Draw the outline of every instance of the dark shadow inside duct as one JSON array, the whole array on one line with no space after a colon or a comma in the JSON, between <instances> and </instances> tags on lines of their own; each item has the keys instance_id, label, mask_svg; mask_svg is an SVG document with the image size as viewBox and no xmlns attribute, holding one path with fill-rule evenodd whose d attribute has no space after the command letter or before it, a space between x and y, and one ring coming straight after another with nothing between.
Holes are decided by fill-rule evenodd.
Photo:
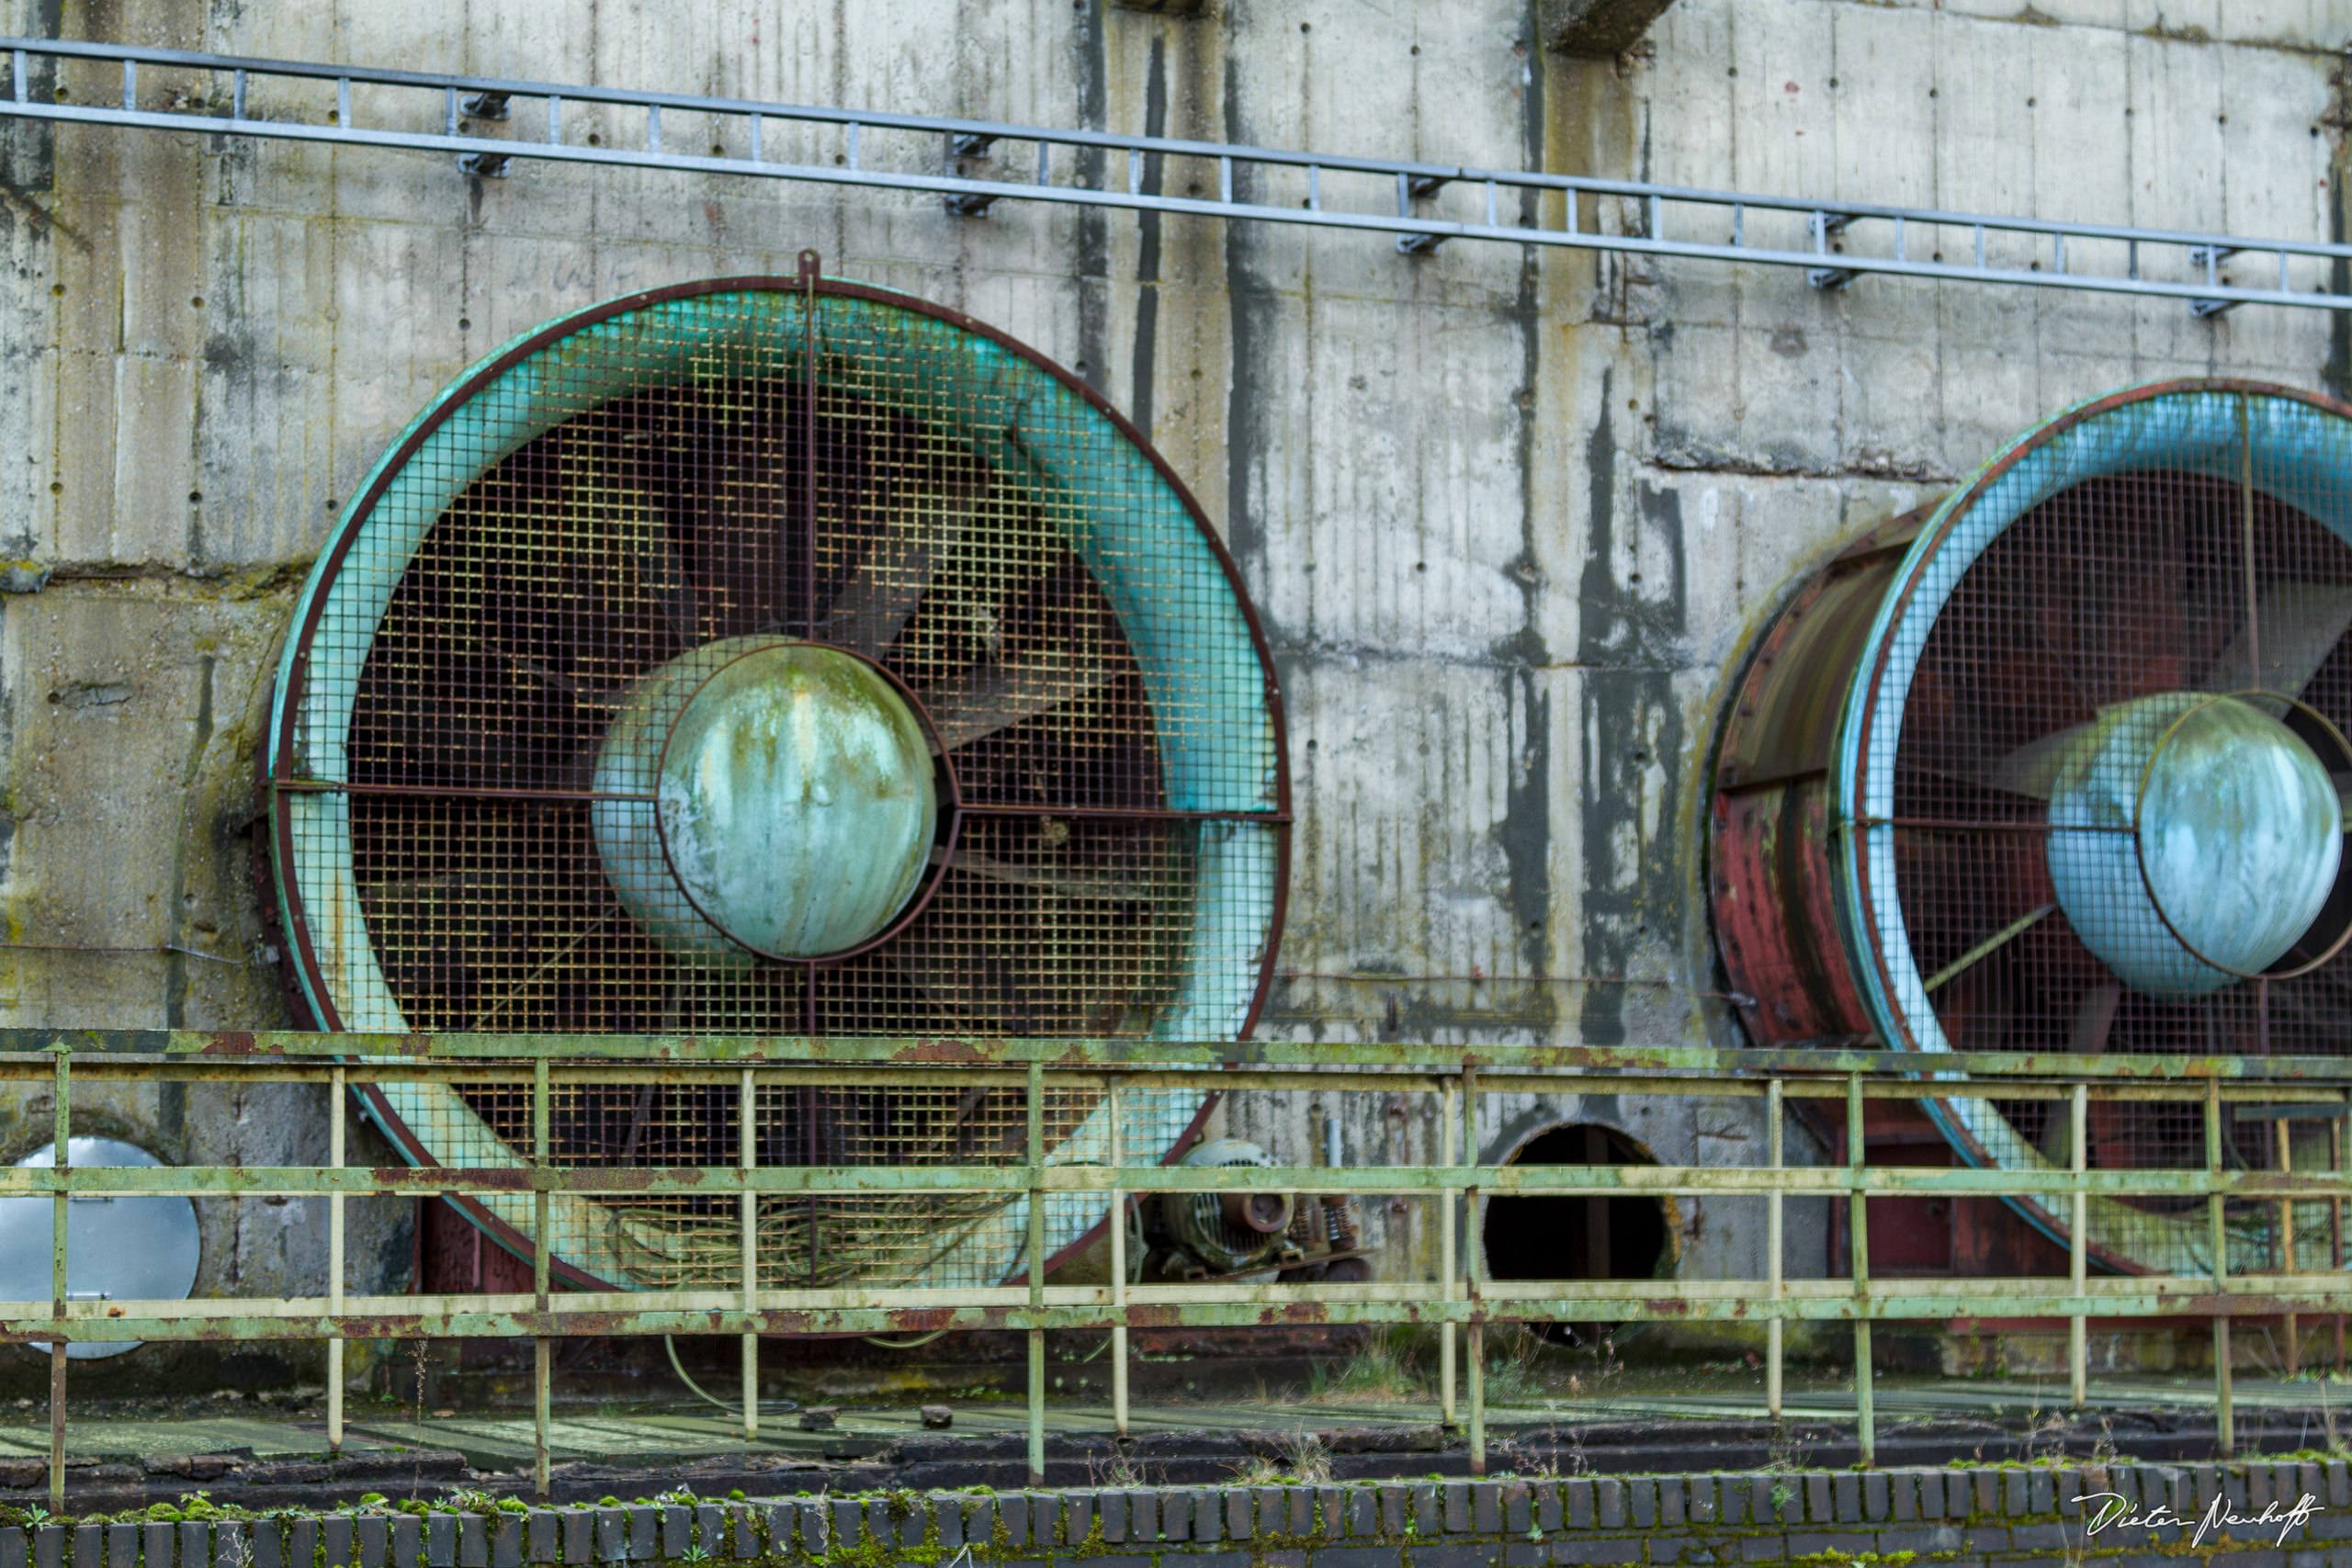
<instances>
[{"instance_id":1,"label":"dark shadow inside duct","mask_svg":"<svg viewBox=\"0 0 2352 1568\"><path fill-rule=\"evenodd\" d=\"M1668 1244L1668 1222L1661 1201L1649 1196L1498 1196L1487 1201L1481 1229L1488 1278L1498 1280L1542 1280L1654 1279ZM1616 1129L1587 1123L1555 1126L1522 1145L1511 1163L1532 1165L1655 1165L1650 1155ZM1555 1325L1555 1337L1588 1341L1604 1325Z\"/></svg>"}]
</instances>

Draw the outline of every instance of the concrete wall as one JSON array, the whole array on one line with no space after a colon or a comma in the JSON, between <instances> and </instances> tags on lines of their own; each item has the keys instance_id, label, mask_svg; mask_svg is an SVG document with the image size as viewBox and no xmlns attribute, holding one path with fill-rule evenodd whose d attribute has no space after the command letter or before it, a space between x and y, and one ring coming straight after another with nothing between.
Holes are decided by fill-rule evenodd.
<instances>
[{"instance_id":1,"label":"concrete wall","mask_svg":"<svg viewBox=\"0 0 2352 1568\"><path fill-rule=\"evenodd\" d=\"M487 348L564 310L699 275L791 270L793 254L974 312L1079 369L1153 434L1240 559L1283 667L1299 812L1290 922L1269 1032L1327 1037L1724 1041L1697 859L1702 774L1729 672L1793 579L1850 535L1951 485L2008 434L2074 398L2149 377L2222 373L2332 387L2352 371L2352 344L2318 313L2255 309L2197 321L2182 304L1881 280L1818 293L1795 274L1461 243L1416 260L1374 237L1002 206L985 220L950 218L936 200L662 174L525 166L504 181L463 178L445 158L72 129L9 131L0 211L0 555L15 592L0 603L0 998L6 1022L251 1025L282 1017L258 949L244 784L271 653L295 585L355 480L432 392ZM2344 0L1678 0L1638 49L1614 61L1568 60L1535 47L1531 3L1218 0L1190 18L1057 0L919 0L653 6L603 0L243 6L226 0L0 0L11 30L1138 130L1870 200L2319 238L2342 226ZM1490 1155L1555 1122L1600 1116L1665 1159L1746 1158L1758 1146L1752 1110L1632 1099L1490 1104L1479 1132ZM1727 1206L1680 1205L1679 1268L1760 1274L1759 1225ZM1338 1107L1354 1158L1430 1143L1431 1111L1363 1096ZM1223 1125L1304 1162L1324 1108L1292 1100L1229 1104ZM1367 1216L1400 1271L1433 1269L1434 1235ZM1792 1272L1822 1268L1819 1216L1797 1217ZM125 1101L123 1125L168 1143L166 1111ZM290 1099L247 1112L273 1127L314 1126ZM771 155L830 156L832 142L776 135ZM149 70L141 90L160 102L191 85ZM61 85L80 98L119 89L70 69ZM1171 164L1169 189L1214 175Z\"/></svg>"}]
</instances>

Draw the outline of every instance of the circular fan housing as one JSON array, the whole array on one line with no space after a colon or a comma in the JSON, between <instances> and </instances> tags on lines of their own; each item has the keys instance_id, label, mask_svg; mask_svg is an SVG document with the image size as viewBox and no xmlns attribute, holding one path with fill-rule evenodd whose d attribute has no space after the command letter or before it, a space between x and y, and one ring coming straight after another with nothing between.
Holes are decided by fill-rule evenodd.
<instances>
[{"instance_id":1,"label":"circular fan housing","mask_svg":"<svg viewBox=\"0 0 2352 1568\"><path fill-rule=\"evenodd\" d=\"M391 445L344 512L301 595L278 674L259 773L273 846L266 890L298 1016L320 1028L380 1032L1238 1037L1261 1006L1277 950L1289 810L1272 663L1231 562L1195 503L1144 438L1081 382L1004 334L911 298L820 276L808 256L800 276L691 284L598 305L516 339L459 378ZM989 1285L1024 1273L1025 1198L897 1193L762 1201L760 1275L779 1284ZM754 1152L761 1164L963 1163L1022 1158L1029 1111L1020 1089L759 1089ZM557 1271L579 1284L698 1286L741 1278L735 1218L696 1200L558 1197L550 1219ZM731 1166L741 1117L734 1086L596 1085L558 1094L551 1135L560 1162ZM503 1088L397 1085L367 1091L394 1144L416 1163L513 1165L534 1134L526 1098ZM1206 1091L1134 1089L1123 1096L1127 1155L1174 1156L1205 1112ZM1055 1162L1105 1159L1111 1129L1097 1096L1056 1090L1042 1111ZM1048 1198L1047 1246L1060 1254L1103 1218L1098 1200ZM525 1257L528 1202L486 1195L461 1206Z\"/></svg>"},{"instance_id":2,"label":"circular fan housing","mask_svg":"<svg viewBox=\"0 0 2352 1568\"><path fill-rule=\"evenodd\" d=\"M1880 1042L1904 1051L2343 1053L2352 893L2343 874L2343 786L2352 780L2352 409L2307 394L2230 381L2133 387L2071 408L2018 437L1940 502L1874 530L1800 586L1760 643L1724 726L1711 817L1710 893L1722 959L1747 1035L1759 1043ZM1929 1100L1930 1112L1969 1162L2023 1169L2072 1161L2063 1107ZM2102 1198L2093 1201L2089 1246L2114 1267L2193 1271L2208 1266L2203 1215ZM2201 1122L2162 1107L2096 1106L2085 1156L2095 1168L2203 1166ZM2237 1127L2224 1158L2269 1164L2267 1127ZM2059 1216L2018 1200L2035 1224L2064 1236Z\"/></svg>"}]
</instances>

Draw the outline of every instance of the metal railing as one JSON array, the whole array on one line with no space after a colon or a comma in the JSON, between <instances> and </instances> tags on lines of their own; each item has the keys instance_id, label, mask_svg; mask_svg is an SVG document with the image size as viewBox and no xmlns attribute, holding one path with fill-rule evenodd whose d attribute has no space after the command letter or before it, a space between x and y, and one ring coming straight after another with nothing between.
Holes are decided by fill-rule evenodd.
<instances>
[{"instance_id":1,"label":"metal railing","mask_svg":"<svg viewBox=\"0 0 2352 1568\"><path fill-rule=\"evenodd\" d=\"M928 116L31 38L0 38L13 67L0 118L447 153L468 175L500 176L517 160L648 168L938 195L950 213L978 220L1003 200L1332 229L1391 236L1399 253L1429 255L1449 240L1495 242L1802 269L1814 288L1836 289L1869 275L2178 299L2202 318L2253 303L2352 310L2335 277L2352 245L1956 211ZM88 62L119 72L85 103L57 82L59 63ZM576 123L599 110L627 117L611 144ZM688 116L695 131L720 137L708 155L678 151ZM778 130L798 145L771 153Z\"/></svg>"},{"instance_id":2,"label":"metal railing","mask_svg":"<svg viewBox=\"0 0 2352 1568\"><path fill-rule=\"evenodd\" d=\"M2341 1269L2346 1172L2223 1168L2223 1107L2260 1101L2256 1115L2340 1114L2352 1104L2352 1060L2301 1057L1941 1055L1931 1065L1879 1052L1134 1040L320 1034L0 1030L0 1080L46 1083L53 1093L57 1166L0 1168L0 1196L53 1198L52 1299L0 1303L0 1341L51 1345L51 1491L62 1506L67 1343L78 1340L325 1339L330 1444L343 1442L341 1348L345 1339L527 1336L536 1340L537 1484L546 1495L551 1339L571 1335L740 1334L743 1341L745 1435L756 1436L758 1335L992 1329L1027 1332L1029 1469L1044 1473L1046 1330L1110 1329L1116 1429L1126 1431L1128 1329L1281 1323L1438 1325L1442 1417L1464 1423L1474 1471L1486 1465L1485 1329L1498 1322L1761 1320L1768 1325L1768 1412L1781 1415L1784 1324L1800 1319L1852 1324L1860 1454L1874 1461L1871 1333L1875 1323L1976 1315L1992 1301L2008 1316L2069 1319L2072 1399L2086 1399L2086 1318L2210 1319L2214 1333L2220 1445L2233 1448L2229 1325L2233 1317L2352 1313L2352 1279ZM1027 1258L1042 1256L1046 1196L1098 1193L1111 1213L1130 1195L1253 1190L1419 1196L1437 1204L1442 1271L1431 1281L1128 1283L1125 1225L1111 1224L1108 1283L1056 1286L1038 1270L973 1289L798 1288L763 1280L756 1203L764 1195L976 1192L1027 1200ZM220 1081L328 1083L338 1097L360 1085L426 1081L528 1089L535 1145L512 1167L348 1168L338 1113L325 1166L76 1168L67 1158L77 1083ZM540 1246L531 1294L346 1296L343 1204L355 1194L528 1194L534 1239L548 1235L551 1197L680 1194L737 1204L739 1282L722 1290L556 1291ZM1018 1163L835 1167L760 1164L750 1116L741 1116L734 1164L689 1168L561 1166L551 1157L551 1109L562 1086L662 1084L732 1086L744 1107L775 1086L1003 1090L1026 1095L1028 1139ZM1074 1089L1116 1100L1125 1089L1201 1088L1206 1067L1218 1089L1437 1096L1438 1157L1429 1164L1283 1168L1129 1165L1114 1140L1109 1165L1056 1164L1041 1120L1047 1095ZM86 1195L325 1195L329 1201L328 1287L323 1298L111 1302L69 1297L66 1201ZM1768 1213L1766 1279L1490 1280L1466 1234L1488 1196L1758 1196ZM1465 1164L1482 1097L1529 1092L1760 1099L1770 1154L1763 1167ZM2034 1197L2073 1203L2069 1278L1872 1278L1866 1199L1904 1194ZM1867 1165L1863 1137L1868 1100L2057 1101L2071 1117L2071 1168L2027 1170ZM2085 1208L2093 1196L2205 1200L2212 1244L2210 1275L2090 1274ZM2203 1169L2087 1169L2089 1105L2171 1100L2202 1109ZM1786 1199L1845 1198L1850 1275L1792 1280L1784 1269ZM1787 1164L1783 1108L1808 1097L1842 1106L1848 1140L1844 1165ZM2289 1235L2278 1272L2232 1271L2224 1202L2272 1204ZM2301 1272L2290 1227L2296 1201L2330 1205L2331 1267Z\"/></svg>"}]
</instances>

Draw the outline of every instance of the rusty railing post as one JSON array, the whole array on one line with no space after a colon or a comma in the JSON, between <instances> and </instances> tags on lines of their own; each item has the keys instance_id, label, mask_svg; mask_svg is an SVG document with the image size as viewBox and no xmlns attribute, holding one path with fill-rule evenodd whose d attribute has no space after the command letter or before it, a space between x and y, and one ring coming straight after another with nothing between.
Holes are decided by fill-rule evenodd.
<instances>
[{"instance_id":1,"label":"rusty railing post","mask_svg":"<svg viewBox=\"0 0 2352 1568\"><path fill-rule=\"evenodd\" d=\"M53 1054L54 1168L56 1172L52 1220L52 1315L58 1333L51 1344L51 1382L50 1397L51 1452L50 1473L51 1512L61 1515L64 1512L67 1345L65 1325L68 1292L68 1213L67 1177L70 1172L71 1089L71 1050L61 1041L50 1047Z\"/></svg>"},{"instance_id":2,"label":"rusty railing post","mask_svg":"<svg viewBox=\"0 0 2352 1568\"><path fill-rule=\"evenodd\" d=\"M534 1491L537 1501L546 1503L550 1492L549 1422L550 1418L551 1351L547 1321L550 1312L550 1260L551 1099L550 1068L546 1055L533 1058L533 1246L535 1309L539 1320L534 1342Z\"/></svg>"},{"instance_id":3,"label":"rusty railing post","mask_svg":"<svg viewBox=\"0 0 2352 1568\"><path fill-rule=\"evenodd\" d=\"M1487 1470L1484 1373L1485 1304L1478 1286L1483 1277L1483 1243L1477 1185L1464 1189L1463 1213L1465 1293L1472 1311L1467 1328L1467 1383L1471 1472L1482 1476ZM1479 1146L1476 1127L1478 1092L1476 1067L1465 1063L1463 1070L1462 1139L1465 1164L1477 1164Z\"/></svg>"},{"instance_id":4,"label":"rusty railing post","mask_svg":"<svg viewBox=\"0 0 2352 1568\"><path fill-rule=\"evenodd\" d=\"M1460 1190L1448 1186L1440 1189L1439 1204L1442 1297L1448 1312L1441 1325L1439 1381L1442 1425L1449 1433L1457 1427L1455 1362L1456 1331L1450 1309L1458 1295L1458 1247L1456 1238L1456 1204ZM1441 1089L1439 1164L1449 1170L1455 1166L1457 1086L1455 1078L1445 1077Z\"/></svg>"},{"instance_id":5,"label":"rusty railing post","mask_svg":"<svg viewBox=\"0 0 2352 1568\"><path fill-rule=\"evenodd\" d=\"M1123 1444L1129 1436L1129 1388L1127 1313L1126 1191L1123 1184L1114 1186L1110 1194L1109 1224L1111 1293L1114 1318L1111 1337L1114 1438ZM1122 1119L1123 1103L1119 1077L1114 1074L1107 1082L1106 1103L1110 1125L1109 1162L1114 1171L1124 1168L1125 1152Z\"/></svg>"},{"instance_id":6,"label":"rusty railing post","mask_svg":"<svg viewBox=\"0 0 2352 1568\"><path fill-rule=\"evenodd\" d=\"M757 1194L748 1184L738 1199L741 1230L742 1307L746 1320L741 1346L741 1373L742 1383L743 1429L747 1441L757 1438L759 1420L758 1393L759 1362L758 1333L752 1324L756 1314L758 1232ZM756 1089L753 1070L746 1066L741 1074L739 1095L739 1168L747 1174L756 1169Z\"/></svg>"},{"instance_id":7,"label":"rusty railing post","mask_svg":"<svg viewBox=\"0 0 2352 1568\"><path fill-rule=\"evenodd\" d=\"M2296 1223L2292 1193L2282 1195L2278 1201L2277 1225L2282 1274L2291 1278L2299 1273L2296 1248ZM2285 1376L2291 1380L2299 1374L2301 1354L2298 1314L2290 1309L2281 1314L2284 1342ZM2283 1118L2274 1121L2277 1168L2283 1174L2292 1173L2291 1134L2292 1122Z\"/></svg>"},{"instance_id":8,"label":"rusty railing post","mask_svg":"<svg viewBox=\"0 0 2352 1568\"><path fill-rule=\"evenodd\" d=\"M1855 1311L1854 1341L1859 1460L1863 1469L1875 1468L1875 1440L1871 1358L1872 1343L1869 1273L1863 1115L1864 1100L1860 1073L1848 1076L1848 1134L1849 1167L1849 1247L1852 1297Z\"/></svg>"},{"instance_id":9,"label":"rusty railing post","mask_svg":"<svg viewBox=\"0 0 2352 1568\"><path fill-rule=\"evenodd\" d=\"M2073 1294L2080 1299L2086 1293L2086 1244L2087 1198L2086 1186L2079 1184L2073 1190L2070 1234L2070 1278ZM2086 1404L2087 1317L2079 1312L2070 1315L2069 1360L2072 1408L2080 1412ZM2087 1086L2080 1081L2073 1086L2070 1103L2071 1169L2078 1178L2086 1173Z\"/></svg>"},{"instance_id":10,"label":"rusty railing post","mask_svg":"<svg viewBox=\"0 0 2352 1568\"><path fill-rule=\"evenodd\" d=\"M1027 1114L1028 1203L1026 1267L1029 1305L1033 1314L1043 1312L1046 1235L1044 1179L1045 1156L1043 1061L1032 1061L1028 1066ZM1028 1456L1029 1485L1041 1488L1046 1483L1045 1391L1046 1332L1037 1316L1034 1315L1028 1334Z\"/></svg>"},{"instance_id":11,"label":"rusty railing post","mask_svg":"<svg viewBox=\"0 0 2352 1568\"><path fill-rule=\"evenodd\" d=\"M1767 1198L1768 1297L1774 1304L1773 1314L1767 1319L1767 1393L1769 1416L1777 1425L1782 1416L1784 1325L1777 1305L1784 1298L1783 1269L1783 1207L1782 1179L1776 1175ZM1768 1081L1766 1095L1767 1138L1770 1168L1777 1173L1784 1169L1784 1084L1777 1076Z\"/></svg>"},{"instance_id":12,"label":"rusty railing post","mask_svg":"<svg viewBox=\"0 0 2352 1568\"><path fill-rule=\"evenodd\" d=\"M330 1459L339 1459L344 1440L344 1384L345 1342L341 1328L345 1294L345 1212L344 1193L338 1189L329 1193L328 1300L331 1326L327 1348L327 1431ZM345 1110L347 1096L345 1069L339 1065L331 1070L328 1125L330 1144L329 1165L339 1172L345 1161Z\"/></svg>"},{"instance_id":13,"label":"rusty railing post","mask_svg":"<svg viewBox=\"0 0 2352 1568\"><path fill-rule=\"evenodd\" d=\"M2344 1230L2344 1202L2340 1194L2330 1199L2330 1267L2339 1273L2345 1267ZM2344 1170L2344 1119L2333 1116L2329 1122L2330 1170L2340 1177ZM2345 1374L2346 1357L2345 1314L2339 1312L2334 1314L2334 1345L2335 1371L2339 1377ZM2347 1111L2352 1111L2352 1091L2346 1091Z\"/></svg>"},{"instance_id":14,"label":"rusty railing post","mask_svg":"<svg viewBox=\"0 0 2352 1568\"><path fill-rule=\"evenodd\" d=\"M2228 1240L2222 1187L2223 1164L2219 1078L2207 1078L2204 1124L2207 1161L2209 1235L2216 1303L2212 1325L2213 1358L2215 1361L2217 1449L2225 1459L2234 1453L2231 1325L2228 1308Z\"/></svg>"}]
</instances>

